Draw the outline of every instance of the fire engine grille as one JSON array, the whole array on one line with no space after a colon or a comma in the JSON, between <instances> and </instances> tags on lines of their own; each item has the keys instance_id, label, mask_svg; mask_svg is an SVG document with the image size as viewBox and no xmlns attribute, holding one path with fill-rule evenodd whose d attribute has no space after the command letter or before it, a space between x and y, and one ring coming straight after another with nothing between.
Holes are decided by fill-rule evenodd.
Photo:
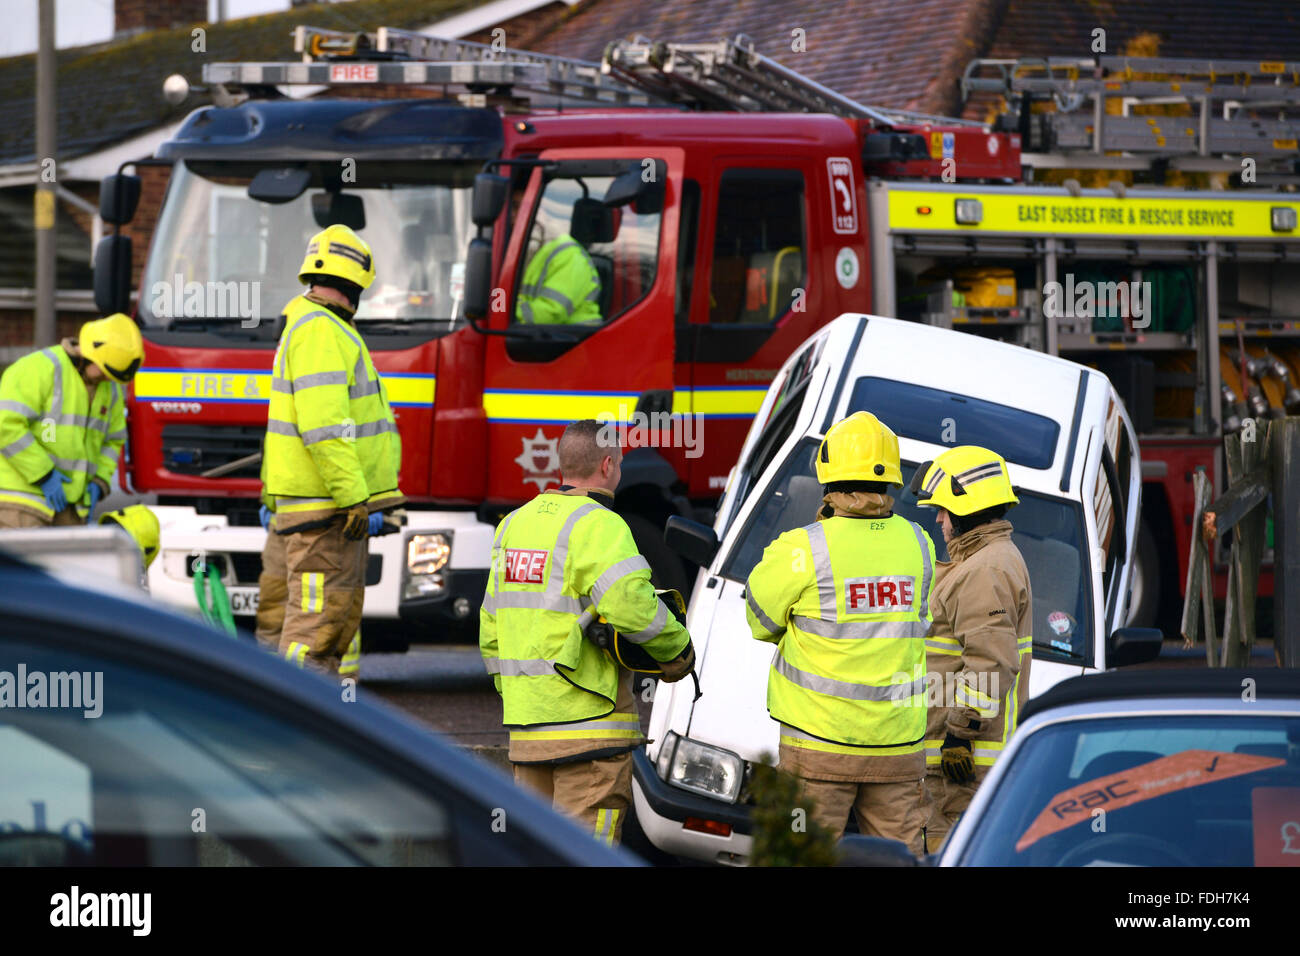
<instances>
[{"instance_id":1,"label":"fire engine grille","mask_svg":"<svg viewBox=\"0 0 1300 956\"><path fill-rule=\"evenodd\" d=\"M163 461L169 470L182 474L197 474L259 452L265 431L265 426L170 424L163 427L162 438ZM257 478L260 474L260 464L254 463L235 470L222 477Z\"/></svg>"}]
</instances>

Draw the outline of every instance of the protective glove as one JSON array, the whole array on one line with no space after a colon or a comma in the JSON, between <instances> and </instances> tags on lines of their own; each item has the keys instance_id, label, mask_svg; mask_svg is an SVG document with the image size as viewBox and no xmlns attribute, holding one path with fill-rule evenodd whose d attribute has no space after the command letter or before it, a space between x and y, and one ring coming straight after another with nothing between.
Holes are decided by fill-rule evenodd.
<instances>
[{"instance_id":1,"label":"protective glove","mask_svg":"<svg viewBox=\"0 0 1300 956\"><path fill-rule=\"evenodd\" d=\"M384 515L380 512L376 512L369 515L368 524L368 534L372 537L377 535L383 527L384 521Z\"/></svg>"},{"instance_id":2,"label":"protective glove","mask_svg":"<svg viewBox=\"0 0 1300 956\"><path fill-rule=\"evenodd\" d=\"M369 532L370 518L368 507L365 502L360 502L345 510L345 521L342 533L347 540L356 541L363 540Z\"/></svg>"},{"instance_id":3,"label":"protective glove","mask_svg":"<svg viewBox=\"0 0 1300 956\"><path fill-rule=\"evenodd\" d=\"M967 784L974 781L972 748L970 741L957 737L950 732L946 736L940 751L942 772L945 777L956 784Z\"/></svg>"},{"instance_id":4,"label":"protective glove","mask_svg":"<svg viewBox=\"0 0 1300 956\"><path fill-rule=\"evenodd\" d=\"M266 505L262 505L259 509L259 522L264 530L269 530L269 525L272 515L272 513Z\"/></svg>"},{"instance_id":5,"label":"protective glove","mask_svg":"<svg viewBox=\"0 0 1300 956\"><path fill-rule=\"evenodd\" d=\"M102 490L98 482L92 481L88 487L89 505L87 514L86 525L92 524L94 510L100 499L102 494Z\"/></svg>"},{"instance_id":6,"label":"protective glove","mask_svg":"<svg viewBox=\"0 0 1300 956\"><path fill-rule=\"evenodd\" d=\"M673 683L682 679L690 673L694 666L695 658L693 643L688 640L688 644L678 656L669 661L659 663L663 682Z\"/></svg>"},{"instance_id":7,"label":"protective glove","mask_svg":"<svg viewBox=\"0 0 1300 956\"><path fill-rule=\"evenodd\" d=\"M67 500L63 484L69 483L72 479L55 469L41 484L40 488L47 502L56 514L64 510L67 506Z\"/></svg>"}]
</instances>

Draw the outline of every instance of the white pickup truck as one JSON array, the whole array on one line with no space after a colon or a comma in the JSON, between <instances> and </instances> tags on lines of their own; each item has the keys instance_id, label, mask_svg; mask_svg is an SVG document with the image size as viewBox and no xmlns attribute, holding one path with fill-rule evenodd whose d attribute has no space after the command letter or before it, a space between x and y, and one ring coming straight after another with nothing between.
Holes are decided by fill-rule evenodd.
<instances>
[{"instance_id":1,"label":"white pickup truck","mask_svg":"<svg viewBox=\"0 0 1300 956\"><path fill-rule=\"evenodd\" d=\"M701 565L688 615L704 696L694 702L690 681L660 686L652 710L650 746L635 754L634 796L637 819L652 844L673 855L727 864L747 863L751 844L747 786L751 764L777 755L778 726L765 711L766 690L773 646L753 639L745 618L744 584L766 545L783 532L813 521L823 494L814 474L813 455L829 425L860 409L873 412L899 436L904 488L897 490L895 510L930 531L941 560L947 556L933 517L905 489L918 465L961 443L988 446L1004 456L1021 502L1007 515L1031 575L1034 603L1031 696L1071 676L1152 659L1159 651L1159 631L1125 628L1140 507L1141 471L1134 429L1113 384L1101 373L1076 363L970 334L868 315L845 314L804 343L780 370L756 417L730 478L713 528L672 518L665 536L680 553Z\"/></svg>"}]
</instances>

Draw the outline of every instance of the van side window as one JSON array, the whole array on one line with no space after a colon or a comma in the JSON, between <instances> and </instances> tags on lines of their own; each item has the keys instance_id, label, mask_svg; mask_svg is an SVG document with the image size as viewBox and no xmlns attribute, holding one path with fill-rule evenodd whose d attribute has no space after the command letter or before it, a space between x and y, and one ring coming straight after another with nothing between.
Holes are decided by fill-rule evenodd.
<instances>
[{"instance_id":1,"label":"van side window","mask_svg":"<svg viewBox=\"0 0 1300 956\"><path fill-rule=\"evenodd\" d=\"M792 306L796 289L804 288L806 270L805 183L802 171L785 169L727 169L719 182L708 321L721 324L771 324L785 315Z\"/></svg>"}]
</instances>

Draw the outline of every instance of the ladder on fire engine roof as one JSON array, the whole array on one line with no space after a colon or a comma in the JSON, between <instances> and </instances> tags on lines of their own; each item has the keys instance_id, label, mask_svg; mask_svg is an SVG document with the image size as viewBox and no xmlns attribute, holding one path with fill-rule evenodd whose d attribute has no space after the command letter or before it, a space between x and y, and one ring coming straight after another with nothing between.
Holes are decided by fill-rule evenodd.
<instances>
[{"instance_id":1,"label":"ladder on fire engine roof","mask_svg":"<svg viewBox=\"0 0 1300 956\"><path fill-rule=\"evenodd\" d=\"M1159 57L1100 56L1080 58L975 59L967 67L961 83L964 100L974 92L992 92L1006 97L1008 111L998 118L995 128L1022 132L1022 163L1042 168L1077 167L1142 169L1162 160L1179 169L1241 171L1241 158L1252 157L1262 166L1300 174L1300 61L1271 62ZM1133 115L1134 106L1189 104L1194 116ZM1030 104L1054 101L1056 111L1031 113ZM1108 99L1121 102L1122 115L1106 113Z\"/></svg>"},{"instance_id":2,"label":"ladder on fire engine roof","mask_svg":"<svg viewBox=\"0 0 1300 956\"><path fill-rule=\"evenodd\" d=\"M746 36L714 43L653 43L641 37L608 45L599 63L381 27L373 33L349 33L299 26L294 31L294 51L302 55L302 62L204 64L203 81L221 89L224 102L236 102L250 94L285 85L381 84L462 87L470 92L461 101L471 104L482 103L487 92L506 90L552 100L561 105L674 106L702 110L817 112L870 119L882 126L927 124L988 128L984 123L859 104L758 53Z\"/></svg>"}]
</instances>

